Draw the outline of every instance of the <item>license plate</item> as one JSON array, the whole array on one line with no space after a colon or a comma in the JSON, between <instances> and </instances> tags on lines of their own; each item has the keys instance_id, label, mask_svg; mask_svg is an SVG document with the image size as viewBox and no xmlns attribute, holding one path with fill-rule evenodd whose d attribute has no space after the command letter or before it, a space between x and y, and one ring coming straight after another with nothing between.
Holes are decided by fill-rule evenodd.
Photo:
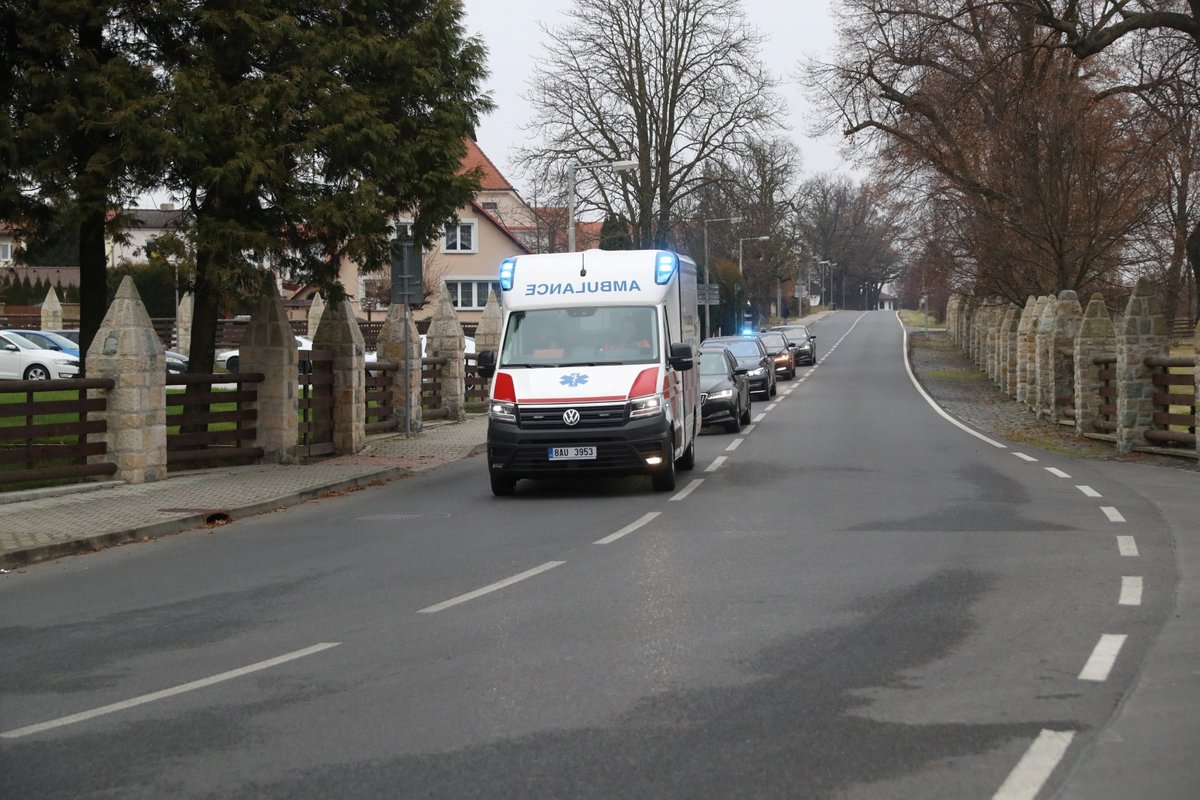
<instances>
[{"instance_id":1,"label":"license plate","mask_svg":"<svg viewBox=\"0 0 1200 800\"><path fill-rule=\"evenodd\" d=\"M574 446L570 447L548 447L548 459L552 461L557 460L594 460L596 457L596 446Z\"/></svg>"}]
</instances>

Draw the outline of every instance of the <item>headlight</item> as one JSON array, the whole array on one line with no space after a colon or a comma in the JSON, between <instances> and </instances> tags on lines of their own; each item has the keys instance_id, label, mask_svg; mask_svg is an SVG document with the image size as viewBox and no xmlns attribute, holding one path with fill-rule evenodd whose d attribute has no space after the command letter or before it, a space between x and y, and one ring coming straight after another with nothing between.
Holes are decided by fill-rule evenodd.
<instances>
[{"instance_id":1,"label":"headlight","mask_svg":"<svg viewBox=\"0 0 1200 800\"><path fill-rule=\"evenodd\" d=\"M776 363L782 363L788 361L790 356L785 354L783 355L779 355L774 358Z\"/></svg>"},{"instance_id":2,"label":"headlight","mask_svg":"<svg viewBox=\"0 0 1200 800\"><path fill-rule=\"evenodd\" d=\"M633 399L630 404L630 418L634 419L652 416L661 413L663 411L661 398L657 395Z\"/></svg>"},{"instance_id":3,"label":"headlight","mask_svg":"<svg viewBox=\"0 0 1200 800\"><path fill-rule=\"evenodd\" d=\"M732 389L727 389L721 390L708 394L708 399L728 399L732 397Z\"/></svg>"},{"instance_id":4,"label":"headlight","mask_svg":"<svg viewBox=\"0 0 1200 800\"><path fill-rule=\"evenodd\" d=\"M748 372L748 377L760 377L765 374L765 368L760 367L752 370Z\"/></svg>"},{"instance_id":5,"label":"headlight","mask_svg":"<svg viewBox=\"0 0 1200 800\"><path fill-rule=\"evenodd\" d=\"M75 366L77 367L79 363L76 359L68 357L59 357L53 359L54 363L58 365L64 365Z\"/></svg>"},{"instance_id":6,"label":"headlight","mask_svg":"<svg viewBox=\"0 0 1200 800\"><path fill-rule=\"evenodd\" d=\"M489 406L489 418L497 421L516 422L516 404L511 402L493 401Z\"/></svg>"}]
</instances>

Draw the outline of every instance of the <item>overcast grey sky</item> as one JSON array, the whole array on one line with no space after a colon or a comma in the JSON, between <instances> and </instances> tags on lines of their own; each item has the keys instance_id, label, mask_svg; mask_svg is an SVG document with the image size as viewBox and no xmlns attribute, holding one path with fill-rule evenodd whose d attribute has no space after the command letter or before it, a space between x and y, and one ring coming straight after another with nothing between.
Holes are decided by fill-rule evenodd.
<instances>
[{"instance_id":1,"label":"overcast grey sky","mask_svg":"<svg viewBox=\"0 0 1200 800\"><path fill-rule=\"evenodd\" d=\"M506 176L520 187L521 183L510 159L512 148L529 143L521 127L529 123L532 111L522 98L544 44L539 22L553 27L564 21L563 12L572 5L571 0L464 0L467 31L481 36L487 45L490 76L486 85L498 108L484 119L477 131L479 144ZM785 4L777 0L741 0L748 22L767 37L761 55L764 65L780 82L779 93L787 104L790 135L803 154L802 170L806 175L849 169L837 154L837 137L815 140L804 135L807 108L800 86L789 76L794 74L802 57L828 58L837 41L829 0Z\"/></svg>"}]
</instances>

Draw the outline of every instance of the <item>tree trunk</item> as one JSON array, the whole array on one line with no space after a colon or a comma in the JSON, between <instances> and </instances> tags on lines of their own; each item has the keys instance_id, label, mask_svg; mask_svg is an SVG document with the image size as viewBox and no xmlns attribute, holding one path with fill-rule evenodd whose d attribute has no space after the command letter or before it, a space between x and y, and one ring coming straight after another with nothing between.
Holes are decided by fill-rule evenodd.
<instances>
[{"instance_id":1,"label":"tree trunk","mask_svg":"<svg viewBox=\"0 0 1200 800\"><path fill-rule=\"evenodd\" d=\"M1187 256L1193 275L1193 286L1197 287L1195 302L1191 311L1191 320L1200 320L1200 222L1196 222L1192 228L1187 240Z\"/></svg>"}]
</instances>

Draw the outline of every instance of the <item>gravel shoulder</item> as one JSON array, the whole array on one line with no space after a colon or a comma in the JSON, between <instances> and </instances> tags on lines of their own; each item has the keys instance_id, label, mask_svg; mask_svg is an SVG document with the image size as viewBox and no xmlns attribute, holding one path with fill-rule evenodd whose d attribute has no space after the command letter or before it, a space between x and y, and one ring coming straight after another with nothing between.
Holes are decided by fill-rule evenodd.
<instances>
[{"instance_id":1,"label":"gravel shoulder","mask_svg":"<svg viewBox=\"0 0 1200 800\"><path fill-rule=\"evenodd\" d=\"M914 373L924 388L943 409L976 430L1026 445L1081 458L1150 464L1191 471L1200 471L1196 459L1138 452L1118 457L1113 443L1077 436L1072 428L1039 419L1025 407L1007 396L976 367L969 357L954 345L944 331L927 332L909 327L909 357Z\"/></svg>"}]
</instances>

